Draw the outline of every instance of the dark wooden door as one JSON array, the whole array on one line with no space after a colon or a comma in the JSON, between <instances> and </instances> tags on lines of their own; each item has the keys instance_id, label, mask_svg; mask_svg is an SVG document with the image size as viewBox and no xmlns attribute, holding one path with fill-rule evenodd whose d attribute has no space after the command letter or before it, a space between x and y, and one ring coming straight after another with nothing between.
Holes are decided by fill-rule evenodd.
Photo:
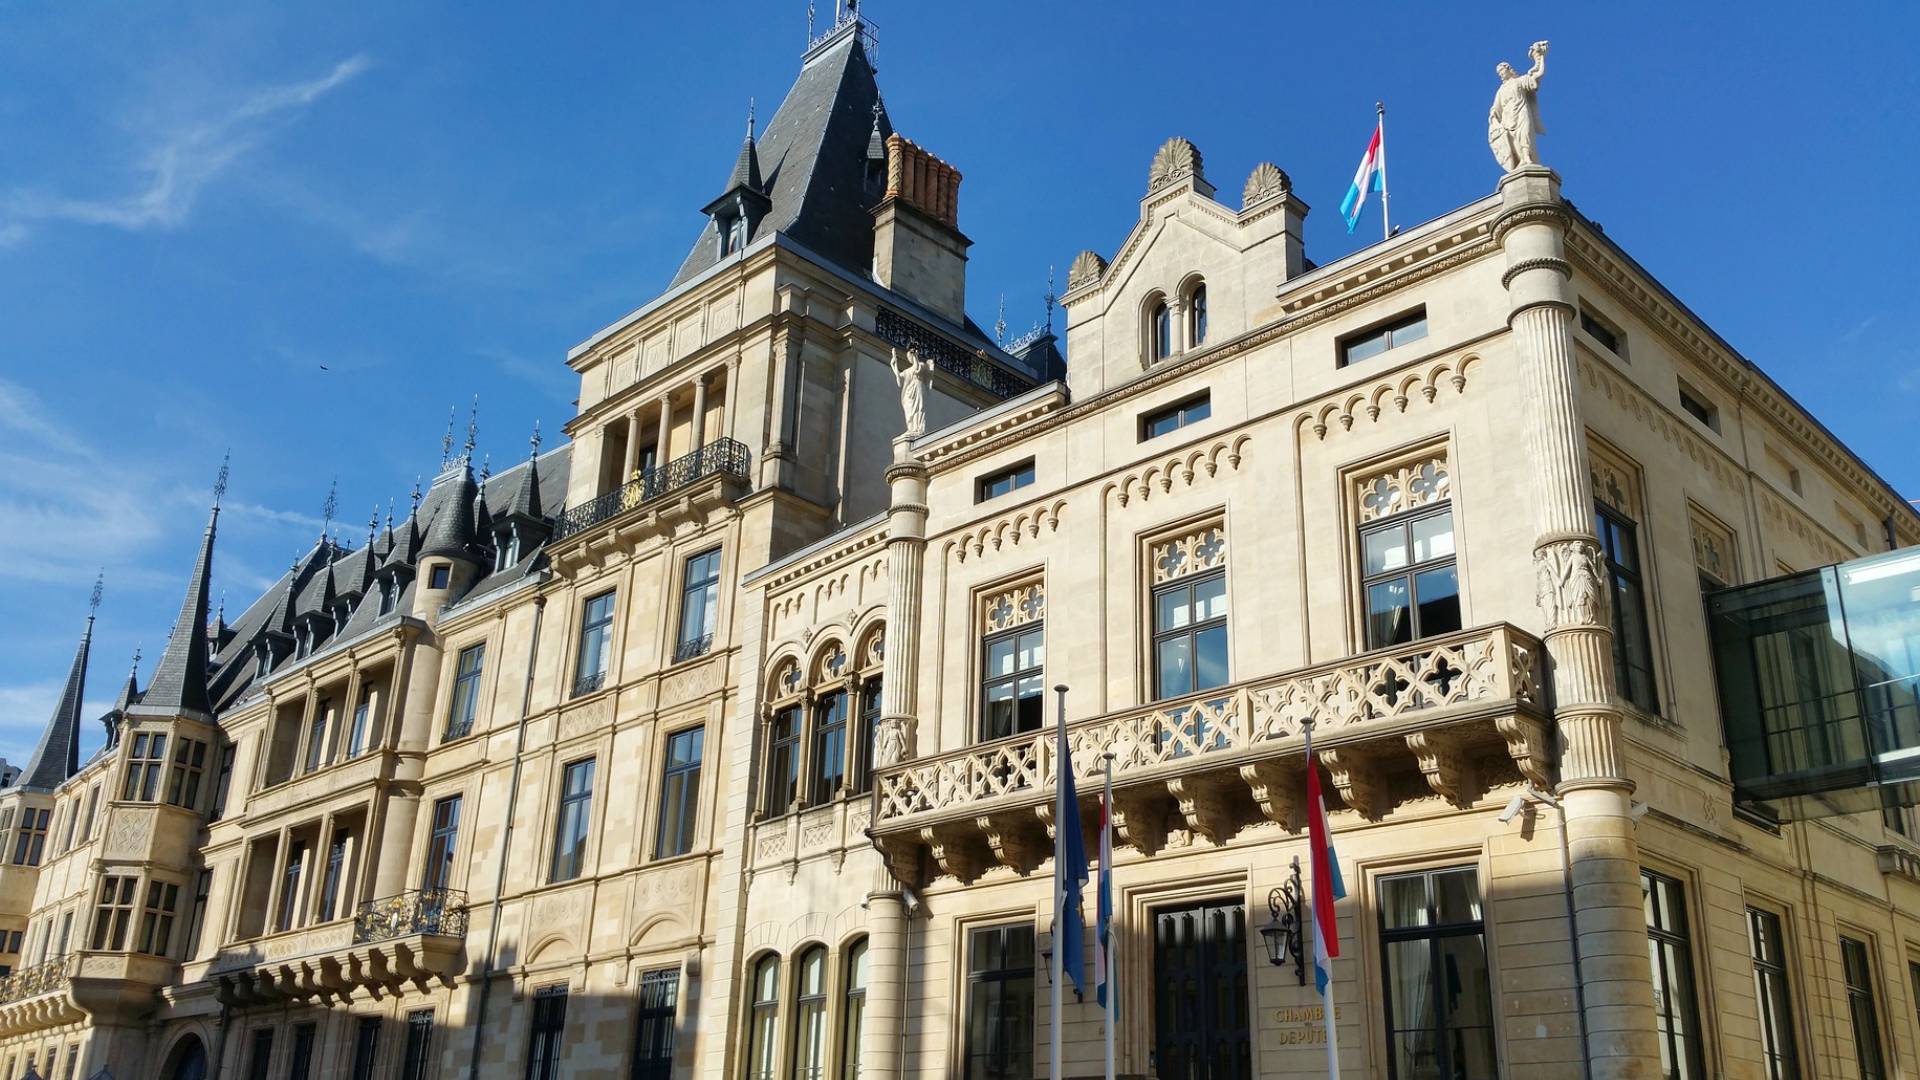
<instances>
[{"instance_id":1,"label":"dark wooden door","mask_svg":"<svg viewBox=\"0 0 1920 1080\"><path fill-rule=\"evenodd\" d=\"M1214 902L1154 912L1154 956L1155 1074L1162 1080L1251 1080L1251 1060L1245 907L1240 902Z\"/></svg>"}]
</instances>

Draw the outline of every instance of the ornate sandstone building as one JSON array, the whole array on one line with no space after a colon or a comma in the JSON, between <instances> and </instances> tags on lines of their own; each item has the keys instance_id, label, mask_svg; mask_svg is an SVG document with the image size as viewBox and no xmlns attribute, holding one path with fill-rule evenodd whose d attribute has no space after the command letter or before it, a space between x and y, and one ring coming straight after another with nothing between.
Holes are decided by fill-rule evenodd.
<instances>
[{"instance_id":1,"label":"ornate sandstone building","mask_svg":"<svg viewBox=\"0 0 1920 1080\"><path fill-rule=\"evenodd\" d=\"M896 133L873 78L869 24L850 12L813 43L783 106L748 138L669 289L569 352L581 389L567 443L490 477L452 444L413 511L352 550L324 538L233 622L209 611L218 498L169 645L148 679L122 686L99 753L79 759L87 639L44 740L0 798L0 1077L627 1077L649 1080L1035 1077L1053 1024L1065 1024L1069 1075L1100 1072L1098 1008L1045 1005L1056 776L1046 689L1061 684L1086 821L1110 754L1115 794L1120 1073L1211 1080L1323 1072L1322 1017L1282 922L1303 839L1303 723L1314 721L1342 869L1336 1030L1349 1077L1893 1077L1920 1069L1920 850L1910 813L1920 668L1919 519L1904 500L1567 202L1534 145L1545 42L1496 102L1489 137L1506 170L1493 193L1324 266L1303 251L1304 205L1279 167L1258 165L1234 206L1219 196L1194 145L1174 138L1152 160L1136 223L1070 267L1064 353L1046 330L1006 349L967 319L958 171Z\"/></svg>"}]
</instances>

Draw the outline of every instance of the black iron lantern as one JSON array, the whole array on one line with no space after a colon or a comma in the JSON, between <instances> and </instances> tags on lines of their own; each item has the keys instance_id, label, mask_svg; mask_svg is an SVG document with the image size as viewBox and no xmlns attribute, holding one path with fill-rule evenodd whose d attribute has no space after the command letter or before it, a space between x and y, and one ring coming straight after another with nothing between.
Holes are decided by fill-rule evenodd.
<instances>
[{"instance_id":1,"label":"black iron lantern","mask_svg":"<svg viewBox=\"0 0 1920 1080\"><path fill-rule=\"evenodd\" d=\"M1302 906L1303 896L1300 863L1297 856L1292 859L1291 879L1270 891L1268 900L1271 922L1260 930L1273 966L1283 966L1290 958L1295 965L1299 984L1306 985L1305 960L1302 948L1303 938Z\"/></svg>"}]
</instances>

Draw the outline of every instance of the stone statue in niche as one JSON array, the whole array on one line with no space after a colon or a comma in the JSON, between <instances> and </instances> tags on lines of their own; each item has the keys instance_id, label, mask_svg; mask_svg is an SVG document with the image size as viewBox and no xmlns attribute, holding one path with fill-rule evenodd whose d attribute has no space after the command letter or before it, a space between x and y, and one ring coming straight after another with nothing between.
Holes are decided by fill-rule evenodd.
<instances>
[{"instance_id":1,"label":"stone statue in niche","mask_svg":"<svg viewBox=\"0 0 1920 1080\"><path fill-rule=\"evenodd\" d=\"M873 765L878 769L898 764L907 759L907 718L895 716L884 716L876 723Z\"/></svg>"},{"instance_id":2,"label":"stone statue in niche","mask_svg":"<svg viewBox=\"0 0 1920 1080\"><path fill-rule=\"evenodd\" d=\"M904 433L908 436L918 436L925 433L926 417L925 396L927 379L932 367L931 361L923 359L915 349L902 350L895 348L892 352L891 364L900 388L901 405L905 421Z\"/></svg>"},{"instance_id":3,"label":"stone statue in niche","mask_svg":"<svg viewBox=\"0 0 1920 1080\"><path fill-rule=\"evenodd\" d=\"M1597 545L1590 540L1577 539L1550 544L1535 552L1537 586L1536 601L1543 612L1549 629L1576 626L1606 626L1610 618L1603 560Z\"/></svg>"},{"instance_id":4,"label":"stone statue in niche","mask_svg":"<svg viewBox=\"0 0 1920 1080\"><path fill-rule=\"evenodd\" d=\"M1489 143L1496 160L1506 173L1523 166L1539 164L1534 138L1544 131L1539 118L1537 95L1540 81L1544 73L1544 58L1548 50L1548 41L1537 41L1528 49L1534 65L1524 75L1517 73L1512 66L1504 61L1498 64L1496 70L1501 82L1490 109L1488 123Z\"/></svg>"}]
</instances>

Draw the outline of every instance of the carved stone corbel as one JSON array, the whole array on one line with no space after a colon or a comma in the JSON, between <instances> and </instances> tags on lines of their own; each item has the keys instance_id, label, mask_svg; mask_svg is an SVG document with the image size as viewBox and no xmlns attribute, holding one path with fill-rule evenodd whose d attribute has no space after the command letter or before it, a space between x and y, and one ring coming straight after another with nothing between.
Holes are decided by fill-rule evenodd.
<instances>
[{"instance_id":1,"label":"carved stone corbel","mask_svg":"<svg viewBox=\"0 0 1920 1080\"><path fill-rule=\"evenodd\" d=\"M1122 789L1114 791L1114 831L1119 839L1147 855L1155 854L1165 845L1168 829L1169 799L1150 788L1131 790Z\"/></svg>"},{"instance_id":2,"label":"carved stone corbel","mask_svg":"<svg viewBox=\"0 0 1920 1080\"><path fill-rule=\"evenodd\" d=\"M1444 730L1428 730L1408 734L1405 738L1406 745L1415 755L1420 768L1432 790L1457 806L1466 807L1479 795L1477 771L1473 766L1467 747L1457 732Z\"/></svg>"},{"instance_id":3,"label":"carved stone corbel","mask_svg":"<svg viewBox=\"0 0 1920 1080\"><path fill-rule=\"evenodd\" d=\"M1024 876L1032 872L1050 853L1046 829L1037 818L1003 814L978 817L975 824L984 836L995 860Z\"/></svg>"},{"instance_id":4,"label":"carved stone corbel","mask_svg":"<svg viewBox=\"0 0 1920 1080\"><path fill-rule=\"evenodd\" d=\"M1317 757L1327 766L1330 777L1347 805L1369 820L1379 820L1390 807L1386 783L1377 761L1363 752L1349 747L1317 750Z\"/></svg>"},{"instance_id":5,"label":"carved stone corbel","mask_svg":"<svg viewBox=\"0 0 1920 1080\"><path fill-rule=\"evenodd\" d=\"M1299 795L1304 788L1302 767L1270 759L1246 764L1240 767L1241 778L1248 784L1252 798L1264 816L1291 832L1300 832L1299 809Z\"/></svg>"},{"instance_id":6,"label":"carved stone corbel","mask_svg":"<svg viewBox=\"0 0 1920 1080\"><path fill-rule=\"evenodd\" d=\"M1550 760L1545 723L1531 716L1517 712L1496 718L1495 728L1505 741L1510 756L1525 779L1536 786L1545 789L1550 788Z\"/></svg>"},{"instance_id":7,"label":"carved stone corbel","mask_svg":"<svg viewBox=\"0 0 1920 1080\"><path fill-rule=\"evenodd\" d=\"M886 864L886 868L893 878L910 887L918 888L923 885L921 846L909 839L902 837L882 837L877 844Z\"/></svg>"},{"instance_id":8,"label":"carved stone corbel","mask_svg":"<svg viewBox=\"0 0 1920 1080\"><path fill-rule=\"evenodd\" d=\"M921 836L942 872L963 884L972 884L984 870L991 856L985 840L970 822L928 826L921 828Z\"/></svg>"},{"instance_id":9,"label":"carved stone corbel","mask_svg":"<svg viewBox=\"0 0 1920 1080\"><path fill-rule=\"evenodd\" d=\"M1207 776L1194 775L1166 781L1166 787L1175 800L1188 829L1196 835L1204 837L1216 845L1223 845L1236 834L1241 823L1226 792L1220 789L1219 781Z\"/></svg>"}]
</instances>

